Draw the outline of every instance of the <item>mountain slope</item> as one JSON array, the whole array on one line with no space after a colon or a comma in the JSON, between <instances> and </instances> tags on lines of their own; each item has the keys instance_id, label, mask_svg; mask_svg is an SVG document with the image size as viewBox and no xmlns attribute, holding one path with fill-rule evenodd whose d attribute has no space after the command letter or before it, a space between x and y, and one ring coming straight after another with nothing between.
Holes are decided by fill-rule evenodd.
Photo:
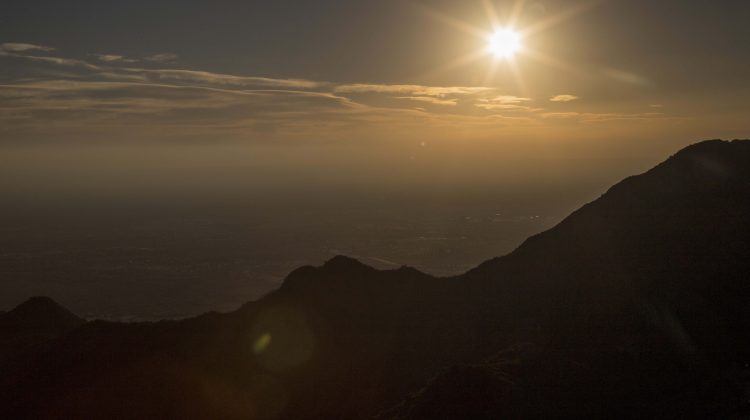
<instances>
[{"instance_id":1,"label":"mountain slope","mask_svg":"<svg viewBox=\"0 0 750 420\"><path fill-rule=\"evenodd\" d=\"M43 297L33 297L10 311L0 313L0 370L4 370L6 362L17 358L21 355L38 352L53 340L84 324L84 320L78 317L49 298Z\"/></svg>"},{"instance_id":2,"label":"mountain slope","mask_svg":"<svg viewBox=\"0 0 750 420\"><path fill-rule=\"evenodd\" d=\"M598 200L583 207L553 229L531 238L509 256L487 262L466 275L486 287L509 285L496 280L498 275L506 275L528 290L525 294L553 306L576 307L582 310L581 317L597 316L601 311L610 312L623 305L631 309L635 306L655 317L673 316L680 319L654 321L672 323L669 328L678 328L677 321L690 331L688 338L683 331L672 331L674 340L681 341L685 351L711 350L729 339L721 351L731 351L744 335L750 316L747 304L750 300L747 276L750 271L750 212L750 141L707 141L687 148L645 174L629 178L615 186Z\"/></svg>"},{"instance_id":3,"label":"mountain slope","mask_svg":"<svg viewBox=\"0 0 750 420\"><path fill-rule=\"evenodd\" d=\"M305 418L346 419L369 418L381 412L384 418L456 418L457 413L470 413L475 418L653 417L696 418L737 414L746 409L747 364L750 360L750 304L750 141L708 141L686 148L649 172L623 181L549 231L529 239L510 255L489 261L464 275L437 279L409 268L381 272L346 257L337 257L320 267L303 267L290 274L279 290L230 314L208 314L191 320L141 324L88 323L58 339L50 347L13 359L0 382L0 417L141 418Z\"/></svg>"},{"instance_id":4,"label":"mountain slope","mask_svg":"<svg viewBox=\"0 0 750 420\"><path fill-rule=\"evenodd\" d=\"M25 335L35 335L47 337L53 337L61 335L83 324L83 320L47 297L33 297L7 313L0 313L0 340L10 339Z\"/></svg>"},{"instance_id":5,"label":"mountain slope","mask_svg":"<svg viewBox=\"0 0 750 420\"><path fill-rule=\"evenodd\" d=\"M504 371L502 377L517 384L514 398L506 395L485 402L497 410L512 407L502 413L517 416L519 407L534 408L532 417L599 415L614 408L627 417L651 416L680 418L728 416L747 409L750 309L750 141L709 141L690 146L647 173L623 181L594 202L583 207L554 228L528 240L512 254L486 262L464 276L467 284L492 297L494 303L512 308L507 315L526 320L527 331L536 328L537 336L531 339L544 344L543 358L538 353L516 366L516 376ZM395 418L451 418L437 415L473 408L433 396L461 392L449 383L458 381L454 371L441 374L415 398L390 415ZM549 394L538 391L577 365L576 378L566 383L577 388L576 395L554 393L567 389L562 383ZM497 369L483 362L471 372L493 378ZM540 360L550 374L531 380ZM473 418L496 418L499 412L490 410L488 415ZM572 412L554 403L567 402ZM599 408L583 401L599 400ZM535 393L545 395L543 402L534 398ZM597 371L594 382L584 378ZM440 380L449 373L453 381Z\"/></svg>"}]
</instances>

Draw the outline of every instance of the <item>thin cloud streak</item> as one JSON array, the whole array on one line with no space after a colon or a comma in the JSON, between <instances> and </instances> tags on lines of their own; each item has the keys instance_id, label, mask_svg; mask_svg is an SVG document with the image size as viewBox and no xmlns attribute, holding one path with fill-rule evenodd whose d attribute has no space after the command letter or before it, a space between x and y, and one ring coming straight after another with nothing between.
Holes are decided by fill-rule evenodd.
<instances>
[{"instance_id":1,"label":"thin cloud streak","mask_svg":"<svg viewBox=\"0 0 750 420\"><path fill-rule=\"evenodd\" d=\"M549 119L561 119L578 120L582 122L592 123L596 122L629 121L639 121L669 119L674 119L674 117L669 117L662 113L602 113L580 112L561 112L557 113L543 113L541 117Z\"/></svg>"},{"instance_id":2,"label":"thin cloud streak","mask_svg":"<svg viewBox=\"0 0 750 420\"><path fill-rule=\"evenodd\" d=\"M33 44L23 43L4 43L0 45L0 51L13 52L17 52L38 51L47 52L55 50L55 48Z\"/></svg>"},{"instance_id":3,"label":"thin cloud streak","mask_svg":"<svg viewBox=\"0 0 750 420\"><path fill-rule=\"evenodd\" d=\"M549 101L554 102L570 102L578 100L579 98L578 96L567 94L560 94L562 95L557 95L549 99Z\"/></svg>"},{"instance_id":4,"label":"thin cloud streak","mask_svg":"<svg viewBox=\"0 0 750 420\"><path fill-rule=\"evenodd\" d=\"M403 97L396 97L396 99L402 99L429 103L434 105L449 106L456 106L458 103L458 101L454 99L441 99L433 97L427 96L407 96Z\"/></svg>"},{"instance_id":5,"label":"thin cloud streak","mask_svg":"<svg viewBox=\"0 0 750 420\"><path fill-rule=\"evenodd\" d=\"M473 95L495 91L495 88L483 87L463 87L459 86L449 87L434 87L418 85L399 85L377 84L351 84L336 86L334 91L338 93L375 93L412 95L421 96L444 97L450 95Z\"/></svg>"},{"instance_id":6,"label":"thin cloud streak","mask_svg":"<svg viewBox=\"0 0 750 420\"><path fill-rule=\"evenodd\" d=\"M159 53L155 54L145 57L144 60L147 61L161 63L173 62L178 59L178 55L171 53Z\"/></svg>"},{"instance_id":7,"label":"thin cloud streak","mask_svg":"<svg viewBox=\"0 0 750 420\"><path fill-rule=\"evenodd\" d=\"M256 77L238 76L200 71L191 70L163 69L126 68L121 71L143 76L145 81L149 77L161 80L168 80L182 82L190 82L205 83L224 86L245 87L274 87L300 89L314 89L327 85L324 83L300 79L278 79L262 77Z\"/></svg>"},{"instance_id":8,"label":"thin cloud streak","mask_svg":"<svg viewBox=\"0 0 750 420\"><path fill-rule=\"evenodd\" d=\"M128 58L121 55L111 54L93 54L99 60L106 63L135 63L139 61L136 59Z\"/></svg>"}]
</instances>

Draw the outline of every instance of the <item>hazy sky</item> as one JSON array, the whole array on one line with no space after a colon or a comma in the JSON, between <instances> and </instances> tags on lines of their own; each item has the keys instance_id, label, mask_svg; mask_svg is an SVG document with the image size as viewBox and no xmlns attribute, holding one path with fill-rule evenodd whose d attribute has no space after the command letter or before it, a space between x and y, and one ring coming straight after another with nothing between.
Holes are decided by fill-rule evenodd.
<instances>
[{"instance_id":1,"label":"hazy sky","mask_svg":"<svg viewBox=\"0 0 750 420\"><path fill-rule=\"evenodd\" d=\"M369 177L398 176L402 167L425 157L431 176L450 168L488 173L519 167L532 174L538 165L564 172L580 170L580 159L589 156L589 173L595 171L595 160L634 153L651 165L678 147L705 138L748 137L750 102L750 2L742 1L665 0L539 1L368 0L180 1L73 1L5 0L0 21L0 146L4 151L5 173L26 179L23 171L53 173L39 182L60 181L54 167L88 168L87 181L123 164L130 176L137 165L149 167L134 178L148 178L149 171L178 166L189 173L196 168L268 166L283 171L308 165L354 172L372 165ZM498 26L511 25L522 34L522 50L510 60L498 60L486 52L488 35ZM75 148L83 144L116 148L93 157ZM243 145L244 154L210 149L219 144ZM567 158L557 163L534 161L547 155ZM167 153L162 150L185 145L194 152Z\"/></svg>"},{"instance_id":2,"label":"hazy sky","mask_svg":"<svg viewBox=\"0 0 750 420\"><path fill-rule=\"evenodd\" d=\"M271 286L260 277L278 279L300 264L319 264L335 252L374 257L435 272L456 271L509 251L524 238L552 225L626 176L645 171L685 145L708 138L750 138L750 2L692 0L510 1L486 0L162 0L3 0L0 15L0 234L0 274L10 279L0 292L7 308L31 295L46 294L85 312L155 316L152 308L193 311L238 305ZM486 49L495 28L510 25L521 34L522 48L511 59L497 59Z\"/></svg>"}]
</instances>

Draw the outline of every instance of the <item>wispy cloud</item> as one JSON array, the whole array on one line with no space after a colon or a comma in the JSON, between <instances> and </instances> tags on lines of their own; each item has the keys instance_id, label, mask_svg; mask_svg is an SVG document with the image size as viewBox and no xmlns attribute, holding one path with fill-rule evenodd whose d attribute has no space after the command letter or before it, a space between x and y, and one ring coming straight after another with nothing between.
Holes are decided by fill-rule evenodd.
<instances>
[{"instance_id":1,"label":"wispy cloud","mask_svg":"<svg viewBox=\"0 0 750 420\"><path fill-rule=\"evenodd\" d=\"M521 97L510 95L502 95L491 97L478 99L475 107L490 111L506 110L535 112L537 110L523 104L530 102L532 98Z\"/></svg>"},{"instance_id":2,"label":"wispy cloud","mask_svg":"<svg viewBox=\"0 0 750 420\"><path fill-rule=\"evenodd\" d=\"M436 97L426 96L400 96L395 99L402 99L422 102L429 103L434 105L449 106L456 106L459 102L455 99L441 99Z\"/></svg>"},{"instance_id":3,"label":"wispy cloud","mask_svg":"<svg viewBox=\"0 0 750 420\"><path fill-rule=\"evenodd\" d=\"M437 87L417 85L400 85L378 84L349 84L345 85L339 85L334 90L339 93L378 93L437 97L444 97L452 95L472 95L495 91L495 88L481 87L463 87L459 86L449 87Z\"/></svg>"},{"instance_id":4,"label":"wispy cloud","mask_svg":"<svg viewBox=\"0 0 750 420\"><path fill-rule=\"evenodd\" d=\"M138 61L137 59L129 58L121 55L109 54L93 54L99 60L106 63L115 63L119 62L126 63L134 63Z\"/></svg>"},{"instance_id":5,"label":"wispy cloud","mask_svg":"<svg viewBox=\"0 0 750 420\"><path fill-rule=\"evenodd\" d=\"M604 69L604 75L609 78L617 81L623 83L632 85L639 86L647 87L653 84L650 80L643 76L632 72L619 69Z\"/></svg>"},{"instance_id":6,"label":"wispy cloud","mask_svg":"<svg viewBox=\"0 0 750 420\"><path fill-rule=\"evenodd\" d=\"M273 78L240 76L192 70L160 69L126 68L121 70L132 75L140 75L146 80L152 80L182 82L203 83L223 86L244 87L271 87L278 88L311 89L317 88L325 85L325 83L318 82L300 79L277 79Z\"/></svg>"},{"instance_id":7,"label":"wispy cloud","mask_svg":"<svg viewBox=\"0 0 750 420\"><path fill-rule=\"evenodd\" d=\"M27 77L0 85L0 129L7 133L38 133L42 136L56 136L60 133L99 130L97 134L132 136L139 126L142 133L170 133L175 136L204 135L207 139L219 135L246 139L257 134L301 137L342 135L356 128L389 136L397 131L426 130L437 136L447 136L450 131L493 133L503 129L560 126L576 123L604 123L613 121L653 120L667 117L662 113L548 112L534 105L535 101L529 97L511 95L496 87L472 86L432 86L413 84L339 84L332 82L214 73L200 70L145 68L123 65L135 60L116 54L91 54L94 64L80 59L39 55L40 48L15 51L2 50L2 55L32 61L41 65L30 67ZM549 100L560 103L573 100L575 95L557 95ZM65 67L64 71L51 71L47 66Z\"/></svg>"},{"instance_id":8,"label":"wispy cloud","mask_svg":"<svg viewBox=\"0 0 750 420\"><path fill-rule=\"evenodd\" d=\"M89 70L101 70L101 67L94 65L82 60L68 58L45 56L23 55L19 54L9 53L7 55L32 61L37 62L52 64L60 66L85 68Z\"/></svg>"},{"instance_id":9,"label":"wispy cloud","mask_svg":"<svg viewBox=\"0 0 750 420\"><path fill-rule=\"evenodd\" d=\"M178 55L173 53L159 53L155 54L145 57L144 56L144 60L152 62L162 63L171 62L175 61L178 57Z\"/></svg>"},{"instance_id":10,"label":"wispy cloud","mask_svg":"<svg viewBox=\"0 0 750 420\"><path fill-rule=\"evenodd\" d=\"M549 101L554 102L570 102L578 100L579 98L578 96L569 94L560 94L562 95L557 95L550 98Z\"/></svg>"},{"instance_id":11,"label":"wispy cloud","mask_svg":"<svg viewBox=\"0 0 750 420\"><path fill-rule=\"evenodd\" d=\"M542 114L542 117L550 119L570 119L588 123L597 123L617 121L640 121L660 119L671 118L662 113L604 113L582 112L562 112L560 113L546 113Z\"/></svg>"},{"instance_id":12,"label":"wispy cloud","mask_svg":"<svg viewBox=\"0 0 750 420\"><path fill-rule=\"evenodd\" d=\"M174 132L188 133L192 130L252 131L257 124L278 126L280 130L294 131L304 126L321 126L346 119L348 114L357 114L358 108L345 99L330 94L313 92L269 91L252 92L192 86L178 86L166 84L89 81L35 81L0 85L0 120L10 124L25 124L28 129L53 131L62 127L82 129L155 126L168 127Z\"/></svg>"},{"instance_id":13,"label":"wispy cloud","mask_svg":"<svg viewBox=\"0 0 750 420\"><path fill-rule=\"evenodd\" d=\"M55 50L55 48L33 44L25 43L4 43L0 45L0 50L8 52L18 52L37 51L41 51L46 52Z\"/></svg>"}]
</instances>

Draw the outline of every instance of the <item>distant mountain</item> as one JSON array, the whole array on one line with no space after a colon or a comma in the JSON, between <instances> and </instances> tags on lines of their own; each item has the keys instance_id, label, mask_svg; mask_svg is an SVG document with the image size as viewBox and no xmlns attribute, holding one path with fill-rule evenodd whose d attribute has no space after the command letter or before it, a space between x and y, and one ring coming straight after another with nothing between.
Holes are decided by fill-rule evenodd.
<instances>
[{"instance_id":1,"label":"distant mountain","mask_svg":"<svg viewBox=\"0 0 750 420\"><path fill-rule=\"evenodd\" d=\"M6 361L15 359L19 355L38 352L52 340L65 334L82 325L85 321L59 305L50 298L42 297L33 297L12 310L8 312L0 312L0 371Z\"/></svg>"},{"instance_id":2,"label":"distant mountain","mask_svg":"<svg viewBox=\"0 0 750 420\"><path fill-rule=\"evenodd\" d=\"M171 418L340 419L573 418L730 418L750 415L750 185L750 141L713 141L692 145L643 175L628 178L548 231L529 239L513 253L487 262L459 277L435 278L408 267L383 272L346 257L336 257L321 267L303 267L292 272L279 290L230 314L205 314L194 319L143 324L88 322L32 351L8 358L0 382L0 418Z\"/></svg>"},{"instance_id":3,"label":"distant mountain","mask_svg":"<svg viewBox=\"0 0 750 420\"><path fill-rule=\"evenodd\" d=\"M38 336L49 338L61 335L83 324L85 321L47 297L33 297L10 311L0 313L0 341L26 336Z\"/></svg>"}]
</instances>

